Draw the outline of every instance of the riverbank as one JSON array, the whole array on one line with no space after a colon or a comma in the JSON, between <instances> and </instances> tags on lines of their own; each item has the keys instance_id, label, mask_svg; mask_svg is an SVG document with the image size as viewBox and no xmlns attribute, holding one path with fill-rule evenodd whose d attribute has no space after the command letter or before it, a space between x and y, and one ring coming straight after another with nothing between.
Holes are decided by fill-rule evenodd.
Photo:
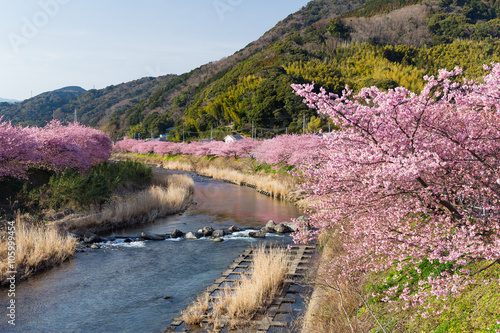
<instances>
[{"instance_id":1,"label":"riverbank","mask_svg":"<svg viewBox=\"0 0 500 333\"><path fill-rule=\"evenodd\" d=\"M15 220L7 223L8 232L0 239L0 274L1 272L0 286L7 286L11 284L11 279L14 275L16 282L24 280L36 273L56 266L68 259L74 254L77 243L76 239L60 232L53 227L32 225L24 221L19 217Z\"/></svg>"},{"instance_id":2,"label":"riverbank","mask_svg":"<svg viewBox=\"0 0 500 333\"><path fill-rule=\"evenodd\" d=\"M0 260L1 286L7 285L12 274L6 272L15 271L16 281L22 281L37 273L56 266L73 256L77 247L78 239L74 237L82 238L88 233L103 233L125 227L153 222L159 218L179 213L185 210L193 200L194 184L192 179L185 175L163 175L153 177L150 186L139 191L134 191L135 185L126 190L123 186L113 195L110 202L100 207L95 206L89 210L76 214L72 210L64 209L69 214L61 213L48 213L44 216L52 216L50 220L40 223L40 218L29 214L18 214L14 222L3 221L5 231L11 222L16 231L11 234L7 232L0 238Z\"/></svg>"},{"instance_id":3,"label":"riverbank","mask_svg":"<svg viewBox=\"0 0 500 333\"><path fill-rule=\"evenodd\" d=\"M155 177L152 186L137 193L133 193L123 197L117 197L111 202L98 210L79 215L67 217L64 219L55 223L57 227L66 231L82 236L87 232L98 234L112 231L121 228L154 222L156 219L182 212L188 207L192 200L194 189L194 182L189 176L183 175L168 175L161 177Z\"/></svg>"},{"instance_id":4,"label":"riverbank","mask_svg":"<svg viewBox=\"0 0 500 333\"><path fill-rule=\"evenodd\" d=\"M302 212L286 201L271 199L246 186L237 186L190 173L195 183L194 201L184 213L172 215L149 224L117 230L101 237L108 239L117 238L112 242L94 244L101 248L75 253L74 259L64 262L61 266L36 275L18 286L16 293L17 301L23 304L16 329L28 332L39 330L46 331L125 332L161 332L199 294L225 271L234 259L252 244L256 246L261 243L286 246L292 242L290 236L276 233L266 233L266 238L262 239L249 237L251 232L258 232L270 218L277 223L300 216ZM177 229L187 234L196 232L209 225L215 231L229 229L233 224L243 231L225 235L222 242L215 242L209 237L203 237L197 240L184 238L170 238L162 241L140 240L143 233L151 235L170 235ZM7 299L6 293L0 293L0 303ZM157 170L161 173L171 173L167 170ZM3 329L0 322L0 331L11 332Z\"/></svg>"},{"instance_id":5,"label":"riverbank","mask_svg":"<svg viewBox=\"0 0 500 333\"><path fill-rule=\"evenodd\" d=\"M285 169L273 168L269 166L264 167L254 159L250 158L208 157L197 157L190 155L163 156L151 154L119 153L113 153L112 160L119 161L123 161L134 160L166 169L194 172L200 175L226 181L235 184L253 187L261 193L275 198L292 202L301 208L305 208L305 193L296 190L298 182L295 178L290 176Z\"/></svg>"}]
</instances>

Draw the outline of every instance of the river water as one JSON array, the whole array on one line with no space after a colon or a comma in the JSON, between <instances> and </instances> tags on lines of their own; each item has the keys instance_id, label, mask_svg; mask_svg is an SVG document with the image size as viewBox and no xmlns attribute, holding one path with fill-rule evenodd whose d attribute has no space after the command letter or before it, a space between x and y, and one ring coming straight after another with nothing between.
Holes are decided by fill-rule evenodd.
<instances>
[{"instance_id":1,"label":"river water","mask_svg":"<svg viewBox=\"0 0 500 333\"><path fill-rule=\"evenodd\" d=\"M70 260L55 268L38 275L18 285L16 292L16 327L8 326L6 316L0 319L0 332L145 332L162 332L170 323L191 301L217 278L237 256L252 244L262 242L236 234L225 238L223 243L214 243L208 239L192 240L173 240L107 244L101 249L78 253ZM183 214L161 219L150 225L118 231L113 235L135 235L143 231L161 234L178 229L184 232L195 231L205 226L212 226L215 230L233 225L244 227L254 227L263 225L270 219L280 223L301 214L294 205L268 198L247 187L241 187L191 174L195 181L195 204ZM0 313L5 314L8 300L6 290L0 290ZM290 243L290 236L267 236L265 242Z\"/></svg>"}]
</instances>

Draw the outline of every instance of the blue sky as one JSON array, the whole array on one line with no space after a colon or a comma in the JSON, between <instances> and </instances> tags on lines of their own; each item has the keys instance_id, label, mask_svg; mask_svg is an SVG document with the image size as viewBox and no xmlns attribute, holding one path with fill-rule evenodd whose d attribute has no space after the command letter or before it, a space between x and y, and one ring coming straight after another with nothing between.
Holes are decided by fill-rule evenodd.
<instances>
[{"instance_id":1,"label":"blue sky","mask_svg":"<svg viewBox=\"0 0 500 333\"><path fill-rule=\"evenodd\" d=\"M48 91L71 85L81 86L85 89L98 89L147 76L184 73L201 65L230 55L258 38L278 22L307 4L308 0L103 0L0 0L0 97L21 100Z\"/></svg>"}]
</instances>

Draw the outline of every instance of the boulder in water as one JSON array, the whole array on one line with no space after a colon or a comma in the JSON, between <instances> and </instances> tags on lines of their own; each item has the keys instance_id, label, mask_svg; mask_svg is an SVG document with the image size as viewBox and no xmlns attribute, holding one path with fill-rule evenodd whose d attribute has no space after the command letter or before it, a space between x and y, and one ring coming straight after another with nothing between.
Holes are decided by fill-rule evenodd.
<instances>
[{"instance_id":1,"label":"boulder in water","mask_svg":"<svg viewBox=\"0 0 500 333\"><path fill-rule=\"evenodd\" d=\"M275 229L274 228L266 227L268 226L264 227L261 230L267 233L275 233Z\"/></svg>"},{"instance_id":2,"label":"boulder in water","mask_svg":"<svg viewBox=\"0 0 500 333\"><path fill-rule=\"evenodd\" d=\"M83 241L85 242L83 243L90 244L102 242L102 239L98 236L92 233L88 232L86 233L85 233Z\"/></svg>"},{"instance_id":3,"label":"boulder in water","mask_svg":"<svg viewBox=\"0 0 500 333\"><path fill-rule=\"evenodd\" d=\"M288 233L292 232L293 230L286 225L282 223L279 223L275 228L275 230L276 232L281 234Z\"/></svg>"},{"instance_id":4,"label":"boulder in water","mask_svg":"<svg viewBox=\"0 0 500 333\"><path fill-rule=\"evenodd\" d=\"M184 234L183 232L177 229L175 230L171 233L171 238L174 238L175 239L183 236Z\"/></svg>"},{"instance_id":5,"label":"boulder in water","mask_svg":"<svg viewBox=\"0 0 500 333\"><path fill-rule=\"evenodd\" d=\"M213 227L207 226L203 228L202 231L204 237L208 237L212 235L214 231Z\"/></svg>"},{"instance_id":6,"label":"boulder in water","mask_svg":"<svg viewBox=\"0 0 500 333\"><path fill-rule=\"evenodd\" d=\"M265 227L271 229L273 229L274 231L274 229L276 225L276 224L273 220L269 220L266 225Z\"/></svg>"},{"instance_id":7,"label":"boulder in water","mask_svg":"<svg viewBox=\"0 0 500 333\"><path fill-rule=\"evenodd\" d=\"M185 237L183 238L190 240L194 240L198 239L202 237L202 234L195 232L189 232L183 236Z\"/></svg>"},{"instance_id":8,"label":"boulder in water","mask_svg":"<svg viewBox=\"0 0 500 333\"><path fill-rule=\"evenodd\" d=\"M232 226L228 228L229 232L231 232L232 233L241 231L241 228L240 228L236 226L232 225Z\"/></svg>"},{"instance_id":9,"label":"boulder in water","mask_svg":"<svg viewBox=\"0 0 500 333\"><path fill-rule=\"evenodd\" d=\"M143 232L141 234L141 238L145 240L155 241L159 241L167 239L166 238L166 237L162 235L151 234Z\"/></svg>"},{"instance_id":10,"label":"boulder in water","mask_svg":"<svg viewBox=\"0 0 500 333\"><path fill-rule=\"evenodd\" d=\"M249 235L250 237L255 238L265 238L266 236L266 232L265 232L261 230L262 231L250 232Z\"/></svg>"},{"instance_id":11,"label":"boulder in water","mask_svg":"<svg viewBox=\"0 0 500 333\"><path fill-rule=\"evenodd\" d=\"M225 234L224 230L221 229L213 231L212 236L214 238L220 238L224 236Z\"/></svg>"}]
</instances>

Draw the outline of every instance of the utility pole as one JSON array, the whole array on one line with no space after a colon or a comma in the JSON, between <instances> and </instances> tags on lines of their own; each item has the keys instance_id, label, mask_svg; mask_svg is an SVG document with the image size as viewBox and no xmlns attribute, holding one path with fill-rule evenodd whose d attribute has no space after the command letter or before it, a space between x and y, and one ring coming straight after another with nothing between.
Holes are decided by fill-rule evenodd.
<instances>
[{"instance_id":1,"label":"utility pole","mask_svg":"<svg viewBox=\"0 0 500 333\"><path fill-rule=\"evenodd\" d=\"M74 113L74 122L76 125L77 121L77 111L75 108Z\"/></svg>"},{"instance_id":2,"label":"utility pole","mask_svg":"<svg viewBox=\"0 0 500 333\"><path fill-rule=\"evenodd\" d=\"M209 139L213 140L213 124L211 127L211 138Z\"/></svg>"},{"instance_id":3,"label":"utility pole","mask_svg":"<svg viewBox=\"0 0 500 333\"><path fill-rule=\"evenodd\" d=\"M288 135L288 127L286 127L286 135Z\"/></svg>"},{"instance_id":4,"label":"utility pole","mask_svg":"<svg viewBox=\"0 0 500 333\"><path fill-rule=\"evenodd\" d=\"M252 134L252 139L254 139L254 120L252 120L252 131L251 136Z\"/></svg>"},{"instance_id":5,"label":"utility pole","mask_svg":"<svg viewBox=\"0 0 500 333\"><path fill-rule=\"evenodd\" d=\"M185 125L183 125L183 142L185 142Z\"/></svg>"},{"instance_id":6,"label":"utility pole","mask_svg":"<svg viewBox=\"0 0 500 333\"><path fill-rule=\"evenodd\" d=\"M328 122L328 125L329 133L331 133L331 129L330 122Z\"/></svg>"},{"instance_id":7,"label":"utility pole","mask_svg":"<svg viewBox=\"0 0 500 333\"><path fill-rule=\"evenodd\" d=\"M153 139L153 131L151 131L151 139Z\"/></svg>"}]
</instances>

